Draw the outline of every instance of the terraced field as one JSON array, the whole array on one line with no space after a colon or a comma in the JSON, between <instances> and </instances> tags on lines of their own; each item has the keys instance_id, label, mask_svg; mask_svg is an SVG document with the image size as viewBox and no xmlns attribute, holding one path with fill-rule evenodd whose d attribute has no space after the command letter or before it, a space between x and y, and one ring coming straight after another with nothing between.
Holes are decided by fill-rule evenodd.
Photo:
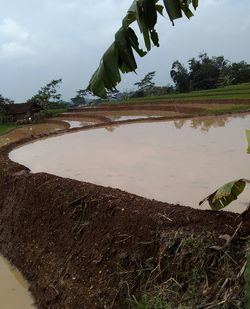
<instances>
[{"instance_id":1,"label":"terraced field","mask_svg":"<svg viewBox=\"0 0 250 309\"><path fill-rule=\"evenodd\" d=\"M139 103L139 102L152 101L152 102L162 100L162 101L183 100L204 100L219 99L217 100L226 99L250 99L250 83L244 83L242 84L223 87L214 89L199 91L195 91L187 93L177 94L172 94L160 96L138 98L134 98L126 101L126 103L133 102L135 101Z\"/></svg>"}]
</instances>

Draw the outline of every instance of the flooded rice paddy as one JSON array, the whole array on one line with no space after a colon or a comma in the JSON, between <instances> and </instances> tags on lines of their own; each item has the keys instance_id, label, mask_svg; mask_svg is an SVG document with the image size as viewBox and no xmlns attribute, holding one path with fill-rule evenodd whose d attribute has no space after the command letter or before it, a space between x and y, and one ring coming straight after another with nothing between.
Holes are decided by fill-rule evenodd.
<instances>
[{"instance_id":1,"label":"flooded rice paddy","mask_svg":"<svg viewBox=\"0 0 250 309\"><path fill-rule=\"evenodd\" d=\"M171 203L177 203L198 208L199 201L225 183L238 178L250 178L249 168L250 164L250 155L246 154L247 145L245 130L250 128L250 115L238 115L230 117L223 116L196 118L189 120L181 120L113 126L72 133L37 141L10 152L11 159L28 167L33 172L47 172L60 176L122 189L145 197ZM250 200L250 189L248 188L240 197L240 198L229 206L228 210L242 212L247 206Z\"/></svg>"},{"instance_id":2,"label":"flooded rice paddy","mask_svg":"<svg viewBox=\"0 0 250 309\"><path fill-rule=\"evenodd\" d=\"M0 256L0 279L1 277L0 284L0 308L5 309L34 309L36 308L32 305L33 301L28 291L28 284L19 272L9 264L10 263Z\"/></svg>"}]
</instances>

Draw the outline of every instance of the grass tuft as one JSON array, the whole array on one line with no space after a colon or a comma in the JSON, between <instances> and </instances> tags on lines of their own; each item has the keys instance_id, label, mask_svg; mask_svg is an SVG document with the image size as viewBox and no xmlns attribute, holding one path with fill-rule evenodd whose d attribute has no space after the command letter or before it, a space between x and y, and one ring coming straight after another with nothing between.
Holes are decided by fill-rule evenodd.
<instances>
[{"instance_id":1,"label":"grass tuft","mask_svg":"<svg viewBox=\"0 0 250 309\"><path fill-rule=\"evenodd\" d=\"M198 309L207 308L219 308L223 309L236 308L244 308L244 280L243 275L239 276L244 265L245 261L245 241L242 240L232 241L225 247L225 241L211 233L206 233L196 234L189 232L179 230L178 232L172 232L160 235L160 239L145 248L145 254L151 253L151 258L138 256L135 250L126 260L125 264L120 264L117 273L119 276L119 281L126 282L119 290L119 294L123 293L128 300L128 308L137 309L182 309L194 308ZM151 252L152 249L157 252Z\"/></svg>"}]
</instances>

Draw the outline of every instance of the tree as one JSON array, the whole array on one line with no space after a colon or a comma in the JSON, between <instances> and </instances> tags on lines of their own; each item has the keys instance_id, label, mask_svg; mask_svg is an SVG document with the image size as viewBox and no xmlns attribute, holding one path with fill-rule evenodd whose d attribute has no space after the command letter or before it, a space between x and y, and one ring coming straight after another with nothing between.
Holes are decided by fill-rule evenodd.
<instances>
[{"instance_id":1,"label":"tree","mask_svg":"<svg viewBox=\"0 0 250 309\"><path fill-rule=\"evenodd\" d=\"M163 0L163 5L158 4L159 0L134 0L122 22L122 27L116 32L114 41L104 54L101 60L98 68L92 77L87 88L89 90L95 95L105 98L107 97L107 90L113 90L121 80L121 73L126 73L133 72L137 69L137 65L134 54L135 51L140 57L145 56L151 49L152 44L155 46L159 47L159 38L155 28L157 22L158 14L163 15L164 7L172 23L173 23L175 19L180 18L185 14L190 19L193 15L193 14L190 8L191 3L194 9L196 9L198 5L198 0ZM146 50L140 48L138 37L130 25L136 21L143 36Z\"/></svg>"},{"instance_id":2,"label":"tree","mask_svg":"<svg viewBox=\"0 0 250 309\"><path fill-rule=\"evenodd\" d=\"M223 69L227 67L228 62L223 56L215 57L210 58L207 53L203 53L198 56L198 59L193 58L189 60L189 68L190 86L190 90L200 90L216 88L218 86L219 80L220 75Z\"/></svg>"},{"instance_id":3,"label":"tree","mask_svg":"<svg viewBox=\"0 0 250 309\"><path fill-rule=\"evenodd\" d=\"M4 113L4 107L6 103L5 104L5 99L0 93L0 115Z\"/></svg>"},{"instance_id":4,"label":"tree","mask_svg":"<svg viewBox=\"0 0 250 309\"><path fill-rule=\"evenodd\" d=\"M188 92L190 88L190 82L189 75L187 70L179 61L175 61L172 66L172 67L170 74L175 84L177 92Z\"/></svg>"},{"instance_id":5,"label":"tree","mask_svg":"<svg viewBox=\"0 0 250 309\"><path fill-rule=\"evenodd\" d=\"M47 84L43 87L41 87L37 94L32 97L31 99L27 100L27 102L37 103L41 105L42 107L46 108L51 104L59 103L61 98L61 94L58 93L58 89L60 86L62 82L62 80L61 78L57 80L52 80L51 82Z\"/></svg>"},{"instance_id":6,"label":"tree","mask_svg":"<svg viewBox=\"0 0 250 309\"><path fill-rule=\"evenodd\" d=\"M151 90L154 88L155 84L153 81L152 83L152 81L155 76L156 71L152 71L152 72L147 73L141 81L135 83L134 85L138 87L138 91L143 93L145 95L149 95Z\"/></svg>"},{"instance_id":7,"label":"tree","mask_svg":"<svg viewBox=\"0 0 250 309\"><path fill-rule=\"evenodd\" d=\"M237 84L250 81L250 65L243 61L236 63L231 63L226 59L222 56L214 56L210 58L206 53L201 53L197 58L193 58L189 59L188 64L188 69L185 68L184 65L177 61L174 62L170 74L175 84L176 90L180 92L184 92L196 90L202 90L216 88L219 86L224 86L233 84Z\"/></svg>"},{"instance_id":8,"label":"tree","mask_svg":"<svg viewBox=\"0 0 250 309\"><path fill-rule=\"evenodd\" d=\"M2 106L8 104L14 104L14 100L7 98L3 97L0 93L0 106Z\"/></svg>"},{"instance_id":9,"label":"tree","mask_svg":"<svg viewBox=\"0 0 250 309\"><path fill-rule=\"evenodd\" d=\"M250 81L250 64L249 64L244 61L242 61L238 63L232 63L230 67L229 68L229 74L232 80L233 80L233 84L237 84L241 83L248 82Z\"/></svg>"},{"instance_id":10,"label":"tree","mask_svg":"<svg viewBox=\"0 0 250 309\"><path fill-rule=\"evenodd\" d=\"M85 89L86 90L81 90L81 89L76 92L76 96L72 98L71 99L71 100L75 106L83 105L87 103L86 102L85 96L90 92Z\"/></svg>"},{"instance_id":11,"label":"tree","mask_svg":"<svg viewBox=\"0 0 250 309\"><path fill-rule=\"evenodd\" d=\"M0 122L2 122L4 120L6 111L5 108L6 105L9 104L14 104L14 101L10 99L3 97L0 93Z\"/></svg>"},{"instance_id":12,"label":"tree","mask_svg":"<svg viewBox=\"0 0 250 309\"><path fill-rule=\"evenodd\" d=\"M4 109L5 105L10 104L14 104L14 101L10 99L3 97L0 93L0 113L3 113L4 111Z\"/></svg>"}]
</instances>

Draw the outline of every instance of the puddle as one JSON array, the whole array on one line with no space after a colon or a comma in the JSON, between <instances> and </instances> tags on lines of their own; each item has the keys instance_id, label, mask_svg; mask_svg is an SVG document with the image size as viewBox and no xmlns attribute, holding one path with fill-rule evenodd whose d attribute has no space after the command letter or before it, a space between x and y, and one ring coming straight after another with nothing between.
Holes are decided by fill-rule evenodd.
<instances>
[{"instance_id":1,"label":"puddle","mask_svg":"<svg viewBox=\"0 0 250 309\"><path fill-rule=\"evenodd\" d=\"M246 154L247 144L244 130L250 128L250 115L239 115L228 117L206 117L188 120L181 120L151 123L132 124L109 128L102 128L68 134L38 141L15 150L10 153L10 158L30 168L32 172L46 172L61 176L118 188L146 197L172 203L178 203L198 208L198 202L220 186L229 181L240 178L250 178L250 155ZM247 206L250 200L250 185L238 200L233 203L226 209L237 212L242 212Z\"/></svg>"},{"instance_id":2,"label":"puddle","mask_svg":"<svg viewBox=\"0 0 250 309\"><path fill-rule=\"evenodd\" d=\"M28 291L28 284L19 272L14 268L13 268L7 260L0 256L0 308L7 309L35 309L35 306L32 305L33 301L32 297Z\"/></svg>"}]
</instances>

